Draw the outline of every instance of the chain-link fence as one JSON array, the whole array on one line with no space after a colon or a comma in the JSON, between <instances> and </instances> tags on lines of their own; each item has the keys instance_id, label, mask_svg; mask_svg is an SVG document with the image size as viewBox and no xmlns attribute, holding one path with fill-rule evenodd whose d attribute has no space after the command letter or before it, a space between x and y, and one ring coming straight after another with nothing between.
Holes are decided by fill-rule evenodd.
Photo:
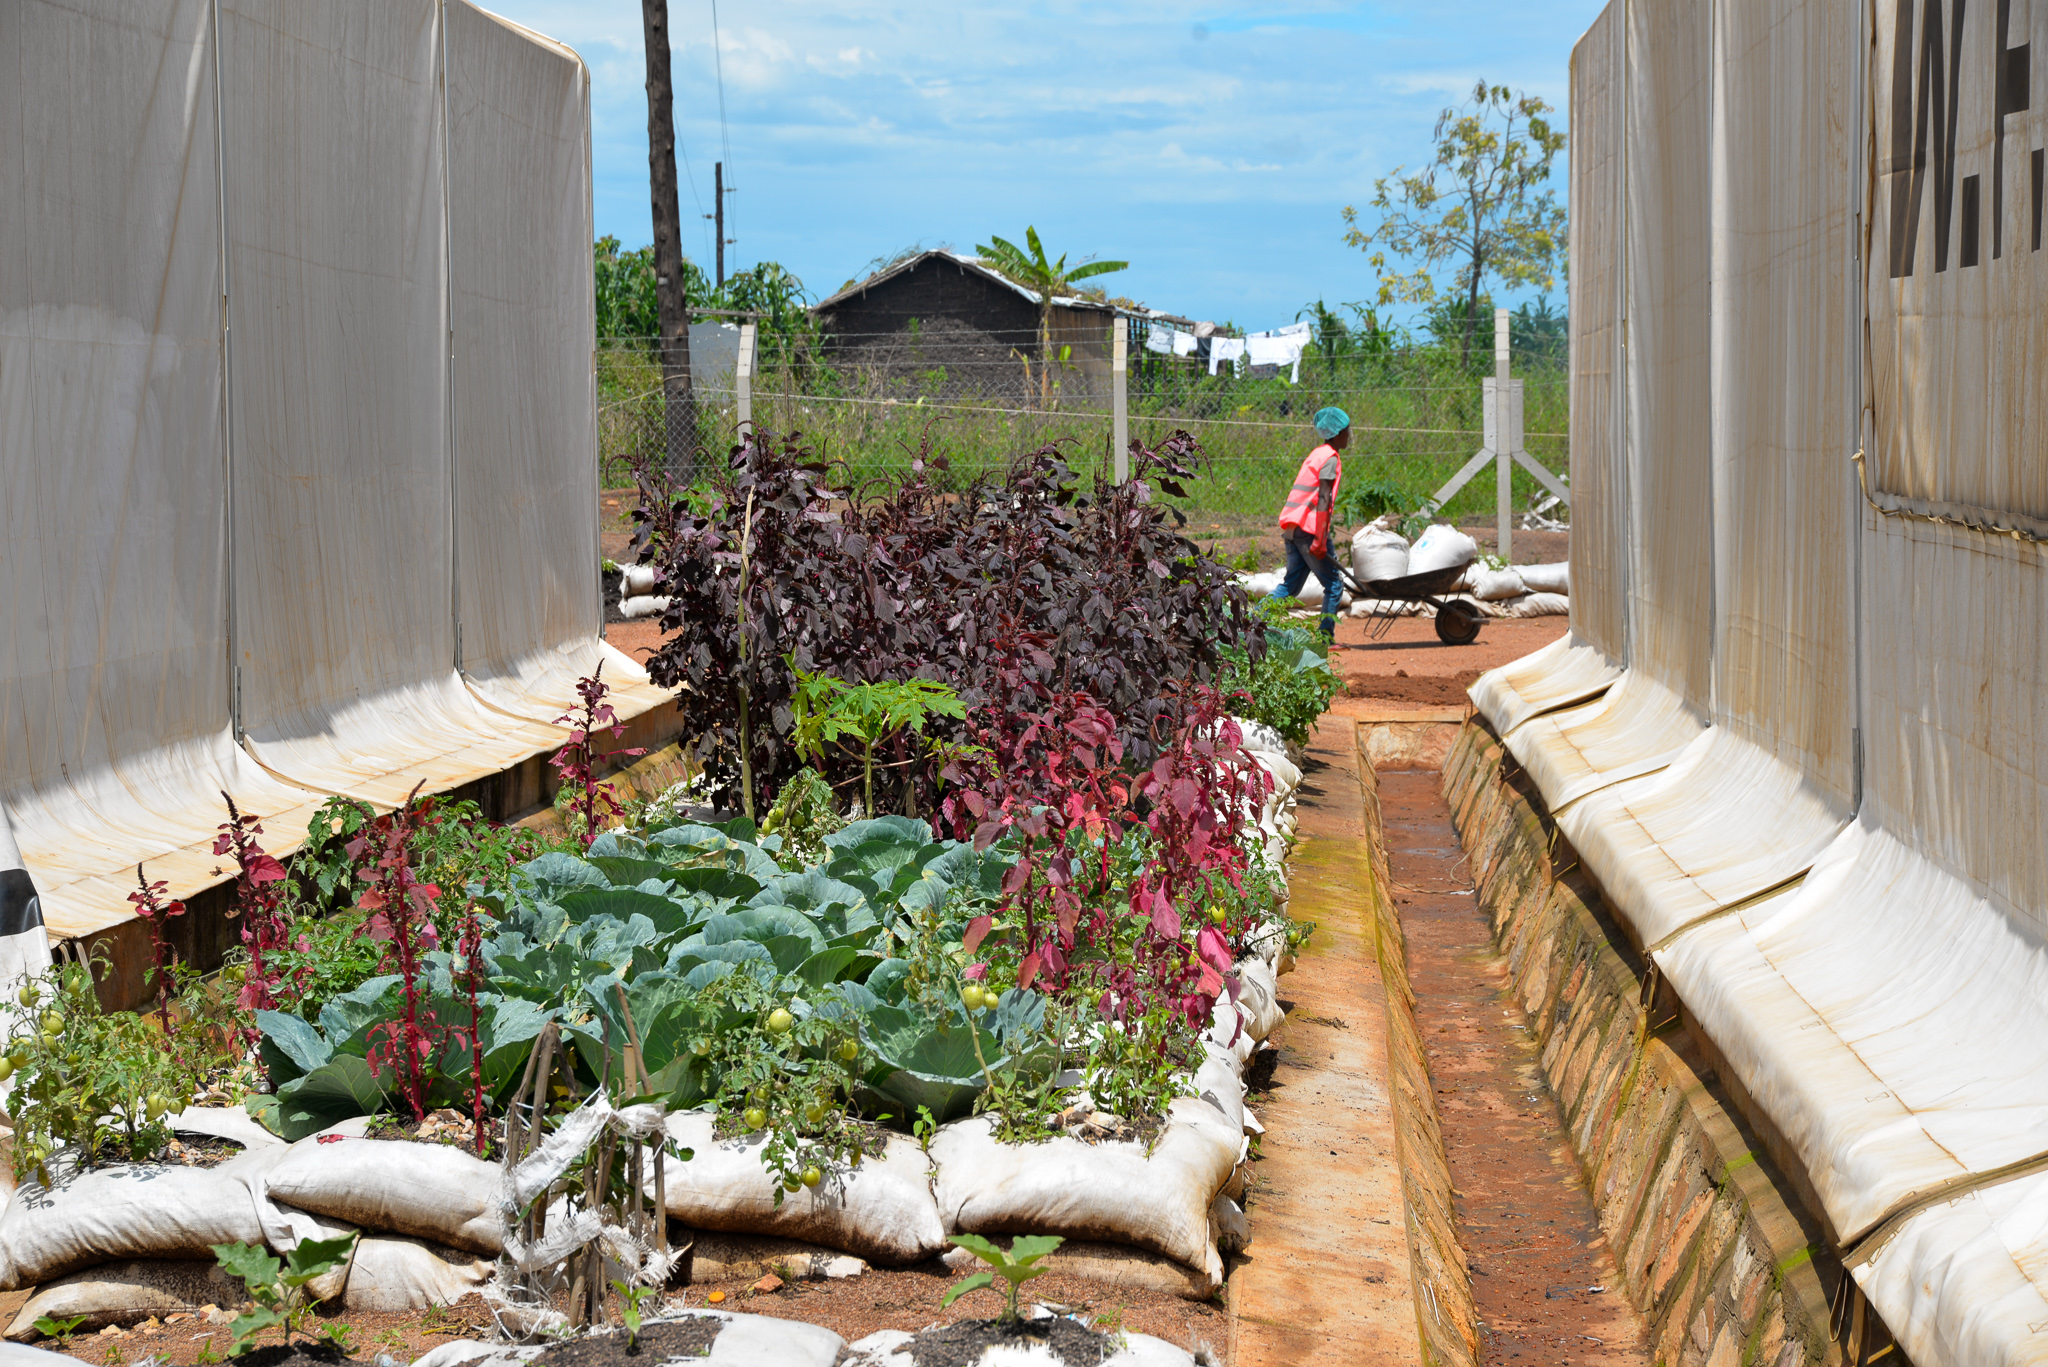
<instances>
[{"instance_id":1,"label":"chain-link fence","mask_svg":"<svg viewBox=\"0 0 2048 1367\"><path fill-rule=\"evenodd\" d=\"M751 418L762 431L798 431L823 457L845 462L855 481L904 470L927 439L960 480L1003 467L1017 454L1057 440L1085 473L1111 469L1113 346L1106 318L1098 336L1065 327L1045 344L1035 332L996 333L942 320L893 333L827 334L800 347L779 349L764 337L751 382ZM1210 517L1264 525L1279 507L1303 456L1315 444L1311 416L1324 405L1342 406L1354 421L1346 486L1381 480L1397 486L1417 505L1460 468L1483 443L1481 381L1493 371L1489 337L1467 357L1446 346L1376 351L1311 343L1296 366L1253 366L1163 355L1147 346L1145 320L1132 319L1127 356L1127 410L1130 435L1151 445L1182 428L1198 438L1206 458L1186 503ZM601 440L607 483L627 483L626 458L636 451L658 458L666 451L668 414L651 339L614 339L600 350ZM1561 338L1554 346L1518 350L1511 369L1524 383L1525 447L1541 464L1562 474L1568 462L1566 360ZM698 436L706 451L722 451L733 438L740 396L730 374L696 386ZM1491 517L1496 486L1489 470L1452 499L1444 513L1455 518ZM1529 509L1545 497L1535 480L1519 468L1513 477L1516 510Z\"/></svg>"}]
</instances>

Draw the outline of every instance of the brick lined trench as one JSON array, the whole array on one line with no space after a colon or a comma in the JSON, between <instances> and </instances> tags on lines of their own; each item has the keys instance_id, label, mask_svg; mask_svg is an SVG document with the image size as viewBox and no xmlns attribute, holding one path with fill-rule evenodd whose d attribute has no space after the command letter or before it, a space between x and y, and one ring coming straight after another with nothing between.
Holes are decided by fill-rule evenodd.
<instances>
[{"instance_id":1,"label":"brick lined trench","mask_svg":"<svg viewBox=\"0 0 2048 1367\"><path fill-rule=\"evenodd\" d=\"M1630 1307L1613 1255L1602 1235L1555 1096L1542 1076L1535 1037L1509 989L1507 971L1472 883L1435 768L1381 771L1379 790L1394 899L1406 946L1408 970L1453 1189L1458 1240L1466 1252L1480 1325L1482 1361L1493 1364L1596 1364L1600 1367L1645 1367L1653 1360L1643 1326Z\"/></svg>"}]
</instances>

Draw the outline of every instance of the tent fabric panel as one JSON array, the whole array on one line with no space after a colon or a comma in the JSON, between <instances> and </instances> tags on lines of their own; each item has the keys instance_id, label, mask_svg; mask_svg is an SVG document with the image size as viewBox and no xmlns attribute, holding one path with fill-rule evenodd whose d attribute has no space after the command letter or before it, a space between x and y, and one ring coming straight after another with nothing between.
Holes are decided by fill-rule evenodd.
<instances>
[{"instance_id":1,"label":"tent fabric panel","mask_svg":"<svg viewBox=\"0 0 2048 1367\"><path fill-rule=\"evenodd\" d=\"M1972 1192L1917 1213L1871 1257L1851 1265L1852 1276L1915 1367L2035 1367L2048 1360L2048 1175L2036 1175Z\"/></svg>"},{"instance_id":2,"label":"tent fabric panel","mask_svg":"<svg viewBox=\"0 0 2048 1367\"><path fill-rule=\"evenodd\" d=\"M1569 306L1571 329L1569 446L1573 525L1569 546L1573 635L1616 661L1625 658L1627 641L1627 496L1622 420L1623 253L1613 227L1623 219L1625 196L1627 35L1623 7L1609 5L1574 48L1571 61L1570 126L1572 130Z\"/></svg>"},{"instance_id":3,"label":"tent fabric panel","mask_svg":"<svg viewBox=\"0 0 2048 1367\"><path fill-rule=\"evenodd\" d=\"M1703 712L1709 706L1713 607L1708 302L1711 255L1711 7L1691 0L1638 0L1628 7L1625 319L1628 653L1629 668L1651 675Z\"/></svg>"},{"instance_id":4,"label":"tent fabric panel","mask_svg":"<svg viewBox=\"0 0 2048 1367\"><path fill-rule=\"evenodd\" d=\"M1706 729L1702 717L1683 697L1645 673L1631 669L1598 701L1533 719L1506 737L1507 748L1533 779L1552 813L1601 788L1666 767Z\"/></svg>"},{"instance_id":5,"label":"tent fabric panel","mask_svg":"<svg viewBox=\"0 0 2048 1367\"><path fill-rule=\"evenodd\" d=\"M1625 920L1641 944L1650 948L1702 917L1762 893L1804 873L1847 823L1849 813L1795 770L1727 728L1716 726L1705 730L1664 770L1596 791L1556 814L1557 824L1599 882L1610 906Z\"/></svg>"},{"instance_id":6,"label":"tent fabric panel","mask_svg":"<svg viewBox=\"0 0 2048 1367\"><path fill-rule=\"evenodd\" d=\"M1621 670L1602 652L1571 633L1510 664L1484 672L1467 691L1475 707L1503 737L1539 714L1598 697L1620 676Z\"/></svg>"},{"instance_id":7,"label":"tent fabric panel","mask_svg":"<svg viewBox=\"0 0 2048 1367\"><path fill-rule=\"evenodd\" d=\"M1850 6L1760 0L1715 8L1711 336L1715 641L1713 667L1713 718L1790 765L1844 806L1854 801L1855 662L1852 584L1853 431L1848 414L1845 307L1850 241L1845 175L1853 142L1856 9Z\"/></svg>"}]
</instances>

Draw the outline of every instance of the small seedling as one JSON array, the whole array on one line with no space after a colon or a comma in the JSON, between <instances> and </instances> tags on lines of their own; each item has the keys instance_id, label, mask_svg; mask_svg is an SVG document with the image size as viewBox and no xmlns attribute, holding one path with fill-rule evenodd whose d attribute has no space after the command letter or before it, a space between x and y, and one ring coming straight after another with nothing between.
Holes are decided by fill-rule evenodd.
<instances>
[{"instance_id":1,"label":"small seedling","mask_svg":"<svg viewBox=\"0 0 2048 1367\"><path fill-rule=\"evenodd\" d=\"M952 1236L951 1242L990 1264L992 1270L977 1273L950 1287L942 1300L942 1309L969 1291L992 1286L999 1276L1006 1283L1007 1304L1001 1322L1012 1323L1019 1319L1018 1288L1024 1282L1046 1274L1051 1269L1037 1264L1065 1241L1059 1236L1021 1236L1014 1239L1010 1250L1005 1252L986 1239L971 1233Z\"/></svg>"},{"instance_id":2,"label":"small seedling","mask_svg":"<svg viewBox=\"0 0 2048 1367\"><path fill-rule=\"evenodd\" d=\"M610 1284L625 1302L621 1315L627 1334L627 1352L635 1355L638 1351L638 1335L642 1321L642 1304L658 1294L658 1288L650 1286L635 1286L623 1281L613 1280Z\"/></svg>"},{"instance_id":3,"label":"small seedling","mask_svg":"<svg viewBox=\"0 0 2048 1367\"><path fill-rule=\"evenodd\" d=\"M34 1322L34 1328L41 1334L58 1342L60 1348L67 1347L72 1336L87 1317L83 1315L60 1319L45 1315L37 1318Z\"/></svg>"},{"instance_id":4,"label":"small seedling","mask_svg":"<svg viewBox=\"0 0 2048 1367\"><path fill-rule=\"evenodd\" d=\"M913 1133L920 1146L928 1153L932 1139L936 1132L938 1125L929 1107L920 1104L917 1108L918 1117L912 1124Z\"/></svg>"},{"instance_id":5,"label":"small seedling","mask_svg":"<svg viewBox=\"0 0 2048 1367\"><path fill-rule=\"evenodd\" d=\"M282 1263L264 1249L241 1243L213 1245L218 1263L226 1274L242 1279L255 1308L236 1317L229 1326L234 1342L229 1355L237 1357L256 1349L255 1337L274 1326L280 1330L287 1346L295 1329L301 1329L313 1310L304 1288L311 1282L347 1264L357 1237L352 1233L334 1239L302 1241ZM330 1327L324 1335L346 1353L346 1346Z\"/></svg>"}]
</instances>

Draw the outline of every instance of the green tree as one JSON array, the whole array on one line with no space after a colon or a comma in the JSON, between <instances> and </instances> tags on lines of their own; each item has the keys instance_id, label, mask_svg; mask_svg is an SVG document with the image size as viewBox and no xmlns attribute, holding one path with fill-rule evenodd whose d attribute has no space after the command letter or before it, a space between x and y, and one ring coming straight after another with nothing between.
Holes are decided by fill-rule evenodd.
<instances>
[{"instance_id":1,"label":"green tree","mask_svg":"<svg viewBox=\"0 0 2048 1367\"><path fill-rule=\"evenodd\" d=\"M1052 358L1051 321L1054 297L1073 293L1075 282L1129 268L1126 261L1090 261L1068 268L1065 253L1055 261L1049 260L1034 226L1027 226L1025 249L999 236L993 236L990 244L975 248L983 263L1038 294L1040 302L1039 350L1041 394L1048 389Z\"/></svg>"},{"instance_id":2,"label":"green tree","mask_svg":"<svg viewBox=\"0 0 2048 1367\"><path fill-rule=\"evenodd\" d=\"M1508 288L1533 285L1546 290L1555 287L1555 268L1565 245L1566 211L1544 186L1567 137L1549 123L1552 107L1540 98L1480 82L1465 107L1443 109L1432 133L1437 147L1432 162L1410 175L1400 168L1376 181L1370 206L1380 211L1378 225L1361 229L1357 207L1344 206L1345 242L1366 252L1379 280L1379 303L1429 303L1438 297L1431 271L1451 264L1455 291L1464 297L1461 357L1469 366L1479 301L1489 276ZM1406 273L1389 264L1389 253L1420 262Z\"/></svg>"}]
</instances>

